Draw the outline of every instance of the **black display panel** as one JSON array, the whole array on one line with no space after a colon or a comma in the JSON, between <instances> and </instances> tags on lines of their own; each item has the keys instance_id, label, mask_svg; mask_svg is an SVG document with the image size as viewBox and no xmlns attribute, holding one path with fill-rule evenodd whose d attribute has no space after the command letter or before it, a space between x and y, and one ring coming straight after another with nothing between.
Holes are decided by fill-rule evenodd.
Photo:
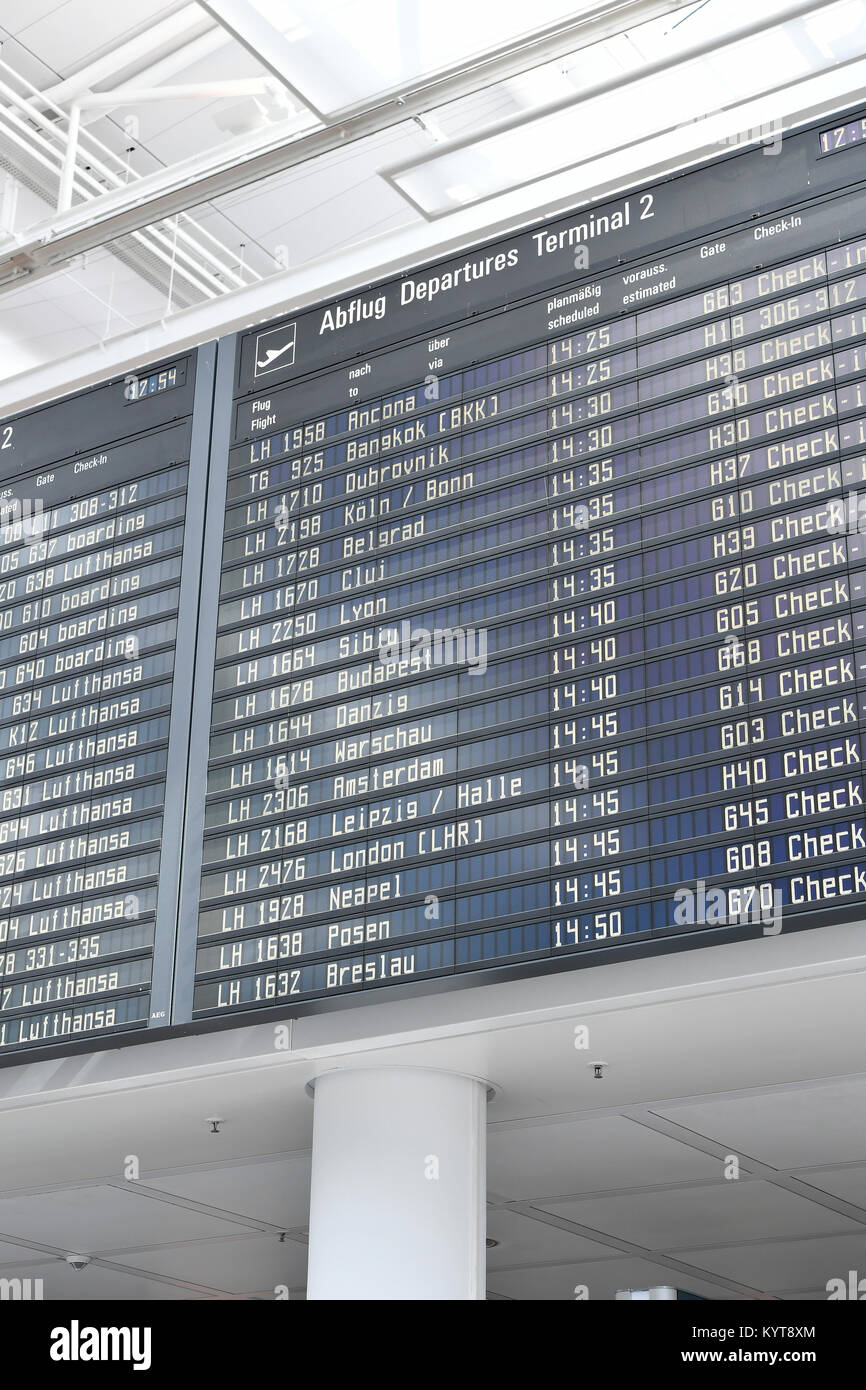
<instances>
[{"instance_id":1,"label":"black display panel","mask_svg":"<svg viewBox=\"0 0 866 1390\"><path fill-rule=\"evenodd\" d=\"M866 905L866 223L866 116L857 110L757 147L255 328L0 422L0 1065L32 1054L224 1026L854 920Z\"/></svg>"},{"instance_id":2,"label":"black display panel","mask_svg":"<svg viewBox=\"0 0 866 1390\"><path fill-rule=\"evenodd\" d=\"M786 137L778 154L754 149L247 332L237 341L232 426L220 459L226 487L211 564L221 572L199 713L210 723L197 893L198 947L186 995L195 1021L466 983L859 916L866 900L866 832L862 761L866 692L866 479L866 157L859 113L839 119L845 159L828 160L829 139L817 127Z\"/></svg>"},{"instance_id":3,"label":"black display panel","mask_svg":"<svg viewBox=\"0 0 866 1390\"><path fill-rule=\"evenodd\" d=\"M180 845L166 831L166 801L171 792L170 748L187 735L179 706L189 702L189 682L174 682L183 585L198 587L200 548L188 534L196 362L189 354L0 423L0 754L3 772L0 811L0 1055L168 1024Z\"/></svg>"}]
</instances>

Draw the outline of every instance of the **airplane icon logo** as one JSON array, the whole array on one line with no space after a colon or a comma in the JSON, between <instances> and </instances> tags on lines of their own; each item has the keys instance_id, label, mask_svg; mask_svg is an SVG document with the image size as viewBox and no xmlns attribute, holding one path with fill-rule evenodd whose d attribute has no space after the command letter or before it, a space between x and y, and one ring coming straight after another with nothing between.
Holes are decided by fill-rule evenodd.
<instances>
[{"instance_id":1,"label":"airplane icon logo","mask_svg":"<svg viewBox=\"0 0 866 1390\"><path fill-rule=\"evenodd\" d=\"M256 342L254 374L256 378L293 365L296 341L296 324L294 323L258 335Z\"/></svg>"}]
</instances>

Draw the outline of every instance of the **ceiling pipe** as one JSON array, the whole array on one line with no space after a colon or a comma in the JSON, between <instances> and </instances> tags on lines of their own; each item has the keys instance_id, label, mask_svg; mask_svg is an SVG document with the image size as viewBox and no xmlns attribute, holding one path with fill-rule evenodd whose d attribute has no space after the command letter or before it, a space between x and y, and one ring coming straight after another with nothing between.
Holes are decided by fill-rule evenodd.
<instances>
[{"instance_id":1,"label":"ceiling pipe","mask_svg":"<svg viewBox=\"0 0 866 1390\"><path fill-rule=\"evenodd\" d=\"M92 216L78 208L66 210L62 218L84 224L68 230L61 224L36 233L29 244L19 243L6 261L0 253L0 284L20 281L21 273L61 264L66 255L60 243L68 244L70 257L86 249L79 241L95 246L283 170L402 123L407 118L494 84L524 69L529 62L541 63L649 19L685 8L692 0L616 0L613 5L607 0L564 25L553 26L440 73L398 93L337 114L341 119L328 127L299 135L296 118L272 127L272 142L242 140L224 145L204 167L201 156L147 176L121 192L104 194L99 200L100 212ZM53 242L55 251L49 255L45 249Z\"/></svg>"},{"instance_id":2,"label":"ceiling pipe","mask_svg":"<svg viewBox=\"0 0 866 1390\"><path fill-rule=\"evenodd\" d=\"M67 104L99 83L115 77L130 68L139 60L150 57L162 47L197 29L209 31L213 26L198 4L189 4L174 14L149 25L134 37L113 47L111 51L89 64L71 77L45 89L43 95L46 100L60 106Z\"/></svg>"},{"instance_id":3,"label":"ceiling pipe","mask_svg":"<svg viewBox=\"0 0 866 1390\"><path fill-rule=\"evenodd\" d=\"M238 142L250 152L243 158L236 142L223 146L206 162L201 155L140 179L135 185L102 196L92 208L75 208L0 255L0 287L21 283L23 275L48 272L73 255L185 210L394 127L419 114L496 83L526 66L526 52L539 64L562 50L567 30L569 53L582 46L575 33L575 23L547 35L544 49L538 36L423 80L396 96L380 99L340 114L339 121L304 134L281 135L281 125L273 126L271 142ZM521 123L528 124L568 104L578 109L594 96L621 89L637 76L660 75L694 59L715 52L720 45L717 38L694 43L626 78L599 83L566 103L559 101L527 113ZM627 10L632 22L685 7L684 0L643 0L616 5L614 18L608 3L580 16L586 26L582 45L597 42L602 35L621 31ZM724 35L725 46L783 27L786 21L830 7L838 0L800 0L769 20L758 19ZM282 129L291 131L293 122L285 122Z\"/></svg>"},{"instance_id":4,"label":"ceiling pipe","mask_svg":"<svg viewBox=\"0 0 866 1390\"><path fill-rule=\"evenodd\" d=\"M544 198L494 219L489 211L448 234L458 223L422 224L345 246L316 260L276 274L221 299L193 306L128 334L119 335L68 357L33 366L0 383L0 418L130 370L216 338L266 322L356 290L359 283L372 283L408 272L436 258L459 254L559 214L571 205L561 180L543 180ZM611 177L590 177L584 182L585 200L594 202L618 195L640 183L650 184L678 170L719 156L718 138L696 146L686 142L703 127L683 127L681 148L660 158L641 147L633 149L634 162ZM793 127L828 118L851 105L863 91L862 79L851 75L852 86L817 95L813 90L800 94L801 83L778 93L790 114L793 100L801 99L791 123ZM754 104L749 101L739 128L755 125ZM825 81L836 76L833 72L822 74Z\"/></svg>"},{"instance_id":5,"label":"ceiling pipe","mask_svg":"<svg viewBox=\"0 0 866 1390\"><path fill-rule=\"evenodd\" d=\"M250 96L273 96L275 83L273 78L256 78L252 79L204 82L150 87L120 87L107 92L85 93L79 97L70 109L96 107L109 109L121 105L132 105L163 100L216 99Z\"/></svg>"}]
</instances>

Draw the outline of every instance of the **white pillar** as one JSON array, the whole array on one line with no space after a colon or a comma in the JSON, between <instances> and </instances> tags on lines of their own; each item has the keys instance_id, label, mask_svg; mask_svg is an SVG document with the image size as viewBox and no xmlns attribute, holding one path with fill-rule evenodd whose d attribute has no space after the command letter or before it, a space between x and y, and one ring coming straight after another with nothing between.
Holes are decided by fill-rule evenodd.
<instances>
[{"instance_id":1,"label":"white pillar","mask_svg":"<svg viewBox=\"0 0 866 1390\"><path fill-rule=\"evenodd\" d=\"M408 1066L328 1071L314 1081L314 1124L307 1299L315 1300L481 1300L485 1299L486 1085L477 1078Z\"/></svg>"}]
</instances>

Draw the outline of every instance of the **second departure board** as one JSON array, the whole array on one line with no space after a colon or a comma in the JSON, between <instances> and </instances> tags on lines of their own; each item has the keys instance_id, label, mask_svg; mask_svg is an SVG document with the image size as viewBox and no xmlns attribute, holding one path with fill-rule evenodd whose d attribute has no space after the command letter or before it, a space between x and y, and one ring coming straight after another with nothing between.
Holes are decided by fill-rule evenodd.
<instances>
[{"instance_id":1,"label":"second departure board","mask_svg":"<svg viewBox=\"0 0 866 1390\"><path fill-rule=\"evenodd\" d=\"M168 807L182 795L191 670L177 657L179 626L194 612L199 580L201 519L189 505L196 361L193 354L7 420L0 433L0 765L0 1057L26 1049L169 1023L181 837Z\"/></svg>"},{"instance_id":2,"label":"second departure board","mask_svg":"<svg viewBox=\"0 0 866 1390\"><path fill-rule=\"evenodd\" d=\"M194 1018L331 997L519 967L565 967L641 943L750 930L767 934L862 911L866 893L862 742L866 710L866 496L866 303L863 148L828 158L818 130L787 137L777 158L760 148L336 300L241 337L235 370L235 408L227 451L198 918Z\"/></svg>"}]
</instances>

